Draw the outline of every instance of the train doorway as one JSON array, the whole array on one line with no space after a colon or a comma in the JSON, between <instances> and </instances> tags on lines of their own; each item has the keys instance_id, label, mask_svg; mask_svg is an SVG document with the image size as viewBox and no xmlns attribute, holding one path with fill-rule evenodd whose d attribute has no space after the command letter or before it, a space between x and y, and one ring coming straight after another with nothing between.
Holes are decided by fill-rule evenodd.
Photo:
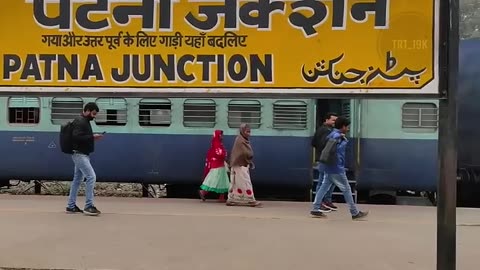
<instances>
[{"instance_id":1,"label":"train doorway","mask_svg":"<svg viewBox=\"0 0 480 270\"><path fill-rule=\"evenodd\" d=\"M325 115L330 112L333 112L346 117L350 119L353 125L353 119L351 119L351 105L352 100L348 99L318 99L316 103L316 127L320 126L323 122Z\"/></svg>"}]
</instances>

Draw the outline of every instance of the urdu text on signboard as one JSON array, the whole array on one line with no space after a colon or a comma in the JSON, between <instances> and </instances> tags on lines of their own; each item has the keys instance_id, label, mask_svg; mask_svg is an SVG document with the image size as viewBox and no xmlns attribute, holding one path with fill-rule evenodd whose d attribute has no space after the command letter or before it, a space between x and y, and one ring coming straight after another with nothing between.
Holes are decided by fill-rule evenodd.
<instances>
[{"instance_id":1,"label":"urdu text on signboard","mask_svg":"<svg viewBox=\"0 0 480 270\"><path fill-rule=\"evenodd\" d=\"M0 8L1 62L1 91L19 90L24 91L95 91L158 92L277 93L321 93L438 94L438 0L254 0L18 0L9 0Z\"/></svg>"}]
</instances>

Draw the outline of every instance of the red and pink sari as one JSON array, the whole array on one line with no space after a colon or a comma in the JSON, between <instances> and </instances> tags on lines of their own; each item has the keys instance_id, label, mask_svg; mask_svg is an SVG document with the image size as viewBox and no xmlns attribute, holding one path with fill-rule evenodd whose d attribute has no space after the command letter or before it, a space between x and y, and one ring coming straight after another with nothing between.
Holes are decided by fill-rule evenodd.
<instances>
[{"instance_id":1,"label":"red and pink sari","mask_svg":"<svg viewBox=\"0 0 480 270\"><path fill-rule=\"evenodd\" d=\"M205 200L205 195L210 192L220 194L219 200L223 202L225 201L225 194L228 192L230 183L227 172L227 169L225 165L225 161L227 156L227 152L223 144L223 130L215 130L212 140L210 149L208 150L205 163L204 173L203 177L204 179L200 187L199 195L204 202Z\"/></svg>"}]
</instances>

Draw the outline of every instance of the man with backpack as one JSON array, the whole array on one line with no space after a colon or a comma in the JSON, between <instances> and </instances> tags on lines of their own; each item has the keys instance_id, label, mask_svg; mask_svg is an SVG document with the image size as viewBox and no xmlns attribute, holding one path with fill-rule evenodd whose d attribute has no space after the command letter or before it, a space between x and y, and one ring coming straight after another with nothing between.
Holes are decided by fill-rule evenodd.
<instances>
[{"instance_id":1,"label":"man with backpack","mask_svg":"<svg viewBox=\"0 0 480 270\"><path fill-rule=\"evenodd\" d=\"M328 112L325 117L323 124L317 129L312 139L312 145L315 149L315 156L316 168L319 174L318 177L318 182L316 186L316 193L314 201L314 205L317 205L319 210L325 213L337 210L337 207L333 204L332 199L332 194L334 190L335 186L334 185L328 190L323 199L323 201L319 201L318 193L321 186L325 183L324 179L325 171L325 164L319 161L321 153L325 146L327 140L327 136L332 132L335 121L337 118L337 114L332 112Z\"/></svg>"},{"instance_id":2,"label":"man with backpack","mask_svg":"<svg viewBox=\"0 0 480 270\"><path fill-rule=\"evenodd\" d=\"M358 210L352 196L351 189L346 175L345 164L345 160L346 148L348 141L345 135L349 131L350 121L346 118L341 116L336 119L335 124L335 128L327 137L328 141L320 156L319 160L326 163L325 172L325 181L316 195L318 198L318 202L322 200L332 185L337 186L343 193L344 198L349 207L351 215L353 220L358 220L367 216L369 212L363 212ZM313 204L313 210L309 213L316 217L325 217L326 215L320 211L320 208L318 204Z\"/></svg>"},{"instance_id":3,"label":"man with backpack","mask_svg":"<svg viewBox=\"0 0 480 270\"><path fill-rule=\"evenodd\" d=\"M75 166L73 180L71 185L68 203L66 210L67 213L82 213L95 216L101 213L94 205L94 188L96 181L96 174L90 162L89 154L94 152L94 141L103 138L102 134L93 134L90 122L95 118L99 109L95 102L85 104L82 115L78 117L73 121L62 127L61 134L61 141L62 151L66 153L70 153ZM85 207L83 211L76 205L77 194L81 183L85 179L86 185L85 194L86 198Z\"/></svg>"}]
</instances>

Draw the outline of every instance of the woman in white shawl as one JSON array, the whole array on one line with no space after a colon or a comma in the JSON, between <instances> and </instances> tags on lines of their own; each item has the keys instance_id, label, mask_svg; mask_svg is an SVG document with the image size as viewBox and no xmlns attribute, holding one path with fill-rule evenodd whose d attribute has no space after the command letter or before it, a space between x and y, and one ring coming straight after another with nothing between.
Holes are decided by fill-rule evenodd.
<instances>
[{"instance_id":1,"label":"woman in white shawl","mask_svg":"<svg viewBox=\"0 0 480 270\"><path fill-rule=\"evenodd\" d=\"M249 168L254 169L253 156L253 151L249 139L251 132L250 127L246 124L241 124L240 129L240 133L235 140L231 155L230 163L231 169L231 180L229 192L228 194L227 205L232 206L250 206L254 207L262 205L257 201L254 196L253 187L251 182Z\"/></svg>"}]
</instances>

